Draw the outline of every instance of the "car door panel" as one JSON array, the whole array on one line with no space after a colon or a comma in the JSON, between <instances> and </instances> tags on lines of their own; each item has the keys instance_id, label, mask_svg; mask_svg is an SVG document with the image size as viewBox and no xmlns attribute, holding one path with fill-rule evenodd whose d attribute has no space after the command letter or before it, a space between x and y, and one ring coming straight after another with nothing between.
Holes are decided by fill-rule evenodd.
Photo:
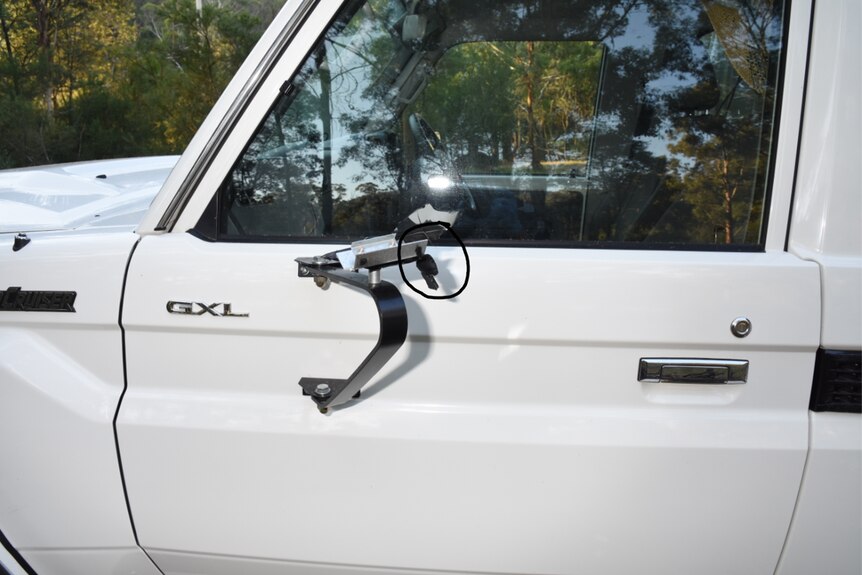
<instances>
[{"instance_id":1,"label":"car door panel","mask_svg":"<svg viewBox=\"0 0 862 575\"><path fill-rule=\"evenodd\" d=\"M553 26L529 19L543 10L435 3L453 26L439 34L440 51L412 52L425 44L391 33L404 23L381 3L333 18L333 5L320 6L268 76L262 77L233 133L211 140L203 157L212 158L183 211L171 210L140 242L130 263L123 316L129 384L116 422L129 499L140 543L166 573L299 572L664 573L773 573L796 503L808 446L808 401L820 327L819 267L782 251L792 182L783 171L770 191L770 167L794 157L802 62L791 63L791 103L782 108L782 141L773 140L779 68L761 60L773 84L757 87L750 69L728 59L721 7L691 1L676 26L644 33L639 27L659 21L659 5L635 6L631 12L590 5L618 24L597 44L605 18L575 18L569 6L548 6ZM394 266L381 274L404 295L409 322L408 340L355 400L323 415L297 385L301 377L345 378L359 365L377 340L378 318L369 296L337 284L324 289L297 273L296 258L320 255L343 246L333 240L388 233L439 172L449 170L444 187L477 194L461 206L469 259L469 283L457 299L428 300L409 289ZM519 162L507 167L487 145L463 180L451 168L472 161L464 140L460 158L447 153L433 127L418 133L411 126L435 115L436 100L418 94L436 81L463 77L443 52L467 44L460 61L471 63L483 48L517 66L563 46L539 42L549 29L595 60L592 78L600 84L581 139L557 132L562 160L543 164L525 132ZM639 382L640 363L645 357L674 363L749 362L745 384ZM722 186L703 165L729 168L722 142L740 142L741 200L735 229L723 215L704 217L702 199ZM467 280L467 263L457 246L431 247L447 294ZM786 20L779 5L768 6L770 59L783 56ZM411 19L412 33L447 23L430 13ZM678 97L701 89L720 99L705 103ZM738 317L750 321L751 333L739 338L730 331ZM660 33L676 34L651 50L643 38ZM460 119L455 113L442 124L457 133ZM416 287L422 280L411 264L404 271ZM169 302L187 304L195 313L179 313ZM647 45L641 61L629 56Z\"/></svg>"},{"instance_id":2,"label":"car door panel","mask_svg":"<svg viewBox=\"0 0 862 575\"><path fill-rule=\"evenodd\" d=\"M373 302L363 294L334 284L324 291L297 274L294 258L329 251L328 245L208 243L185 233L143 238L131 263L124 313L129 384L117 423L131 507L141 544L151 553L171 551L206 557L261 558L326 565L510 573L628 572L649 565L651 572L768 572L774 569L789 523L807 450L807 402L819 324L817 267L784 253L629 252L597 250L470 249L470 284L458 299L429 301L407 290L396 270L386 270L383 278L402 287L410 320L408 342L356 401L322 416L297 385L301 377L346 377L366 355L378 336ZM737 385L639 383L638 364L642 357L743 359L750 362L748 382ZM169 314L167 301L223 302L249 317ZM436 248L436 259L458 281L466 270L456 248ZM754 328L744 340L733 336L729 325L738 316L748 316Z\"/></svg>"}]
</instances>

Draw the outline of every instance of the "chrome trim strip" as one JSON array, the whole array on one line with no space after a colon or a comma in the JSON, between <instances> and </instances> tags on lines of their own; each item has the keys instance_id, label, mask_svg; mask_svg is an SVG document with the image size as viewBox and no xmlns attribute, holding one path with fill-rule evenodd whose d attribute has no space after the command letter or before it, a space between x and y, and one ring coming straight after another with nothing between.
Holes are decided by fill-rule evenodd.
<instances>
[{"instance_id":1,"label":"chrome trim strip","mask_svg":"<svg viewBox=\"0 0 862 575\"><path fill-rule=\"evenodd\" d=\"M282 31L278 38L270 47L241 90L238 96L231 105L185 178L155 229L157 231L172 231L177 221L204 175L211 165L226 139L275 65L282 56L298 31L318 4L318 0L304 0Z\"/></svg>"},{"instance_id":2,"label":"chrome trim strip","mask_svg":"<svg viewBox=\"0 0 862 575\"><path fill-rule=\"evenodd\" d=\"M640 358L638 377L639 382L666 383L732 384L745 384L747 380L749 362L745 360L720 359L682 358Z\"/></svg>"}]
</instances>

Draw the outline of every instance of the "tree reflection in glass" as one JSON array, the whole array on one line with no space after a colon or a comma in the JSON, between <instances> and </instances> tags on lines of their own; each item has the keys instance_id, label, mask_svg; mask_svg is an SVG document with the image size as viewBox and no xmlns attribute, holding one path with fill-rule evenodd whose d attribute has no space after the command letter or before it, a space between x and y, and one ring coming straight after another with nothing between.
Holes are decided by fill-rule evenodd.
<instances>
[{"instance_id":1,"label":"tree reflection in glass","mask_svg":"<svg viewBox=\"0 0 862 575\"><path fill-rule=\"evenodd\" d=\"M219 195L217 220L219 237L327 238L340 242L391 232L402 218L424 203L462 210L456 229L473 242L523 241L532 246L556 242L632 242L676 246L734 245L756 247L760 244L771 149L784 8L771 0L531 1L431 1L405 4L395 0L375 0L349 4L318 44L232 170ZM428 181L452 183L448 191L428 185Z\"/></svg>"}]
</instances>

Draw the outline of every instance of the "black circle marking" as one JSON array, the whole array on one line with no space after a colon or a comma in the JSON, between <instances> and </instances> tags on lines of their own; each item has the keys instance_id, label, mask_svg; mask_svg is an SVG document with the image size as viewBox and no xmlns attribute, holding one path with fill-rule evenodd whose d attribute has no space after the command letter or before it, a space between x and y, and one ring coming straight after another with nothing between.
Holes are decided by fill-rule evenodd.
<instances>
[{"instance_id":1,"label":"black circle marking","mask_svg":"<svg viewBox=\"0 0 862 575\"><path fill-rule=\"evenodd\" d=\"M397 251L398 263L399 271L404 282L411 290L428 299L435 300L442 300L454 298L462 293L465 289L469 282L470 272L470 262L468 253L465 244L453 229L449 223L441 221L434 222L424 222L411 227L402 234L398 242ZM417 288L408 280L404 271L401 255L402 245L405 237L413 231L425 227L433 226L438 225L442 226L449 232L459 245L464 255L466 263L466 271L463 285L454 293L447 295L430 295Z\"/></svg>"}]
</instances>

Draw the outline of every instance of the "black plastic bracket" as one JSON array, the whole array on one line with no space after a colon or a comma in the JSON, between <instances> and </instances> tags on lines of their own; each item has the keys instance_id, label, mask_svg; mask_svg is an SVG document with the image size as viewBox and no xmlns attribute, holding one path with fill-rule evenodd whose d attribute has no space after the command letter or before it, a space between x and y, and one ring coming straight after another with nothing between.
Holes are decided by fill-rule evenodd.
<instances>
[{"instance_id":1,"label":"black plastic bracket","mask_svg":"<svg viewBox=\"0 0 862 575\"><path fill-rule=\"evenodd\" d=\"M22 249L29 244L31 240L25 233L19 233L14 237L13 250L15 253Z\"/></svg>"},{"instance_id":2,"label":"black plastic bracket","mask_svg":"<svg viewBox=\"0 0 862 575\"><path fill-rule=\"evenodd\" d=\"M302 377L299 382L305 395L309 395L323 414L330 408L345 403L358 396L361 390L394 355L406 340L408 325L407 311L403 298L397 287L387 281L379 280L372 282L372 275L345 270L335 261L324 258L298 258L298 276L312 278L323 288L329 282L358 289L369 294L375 302L380 322L379 336L375 347L348 379Z\"/></svg>"}]
</instances>

